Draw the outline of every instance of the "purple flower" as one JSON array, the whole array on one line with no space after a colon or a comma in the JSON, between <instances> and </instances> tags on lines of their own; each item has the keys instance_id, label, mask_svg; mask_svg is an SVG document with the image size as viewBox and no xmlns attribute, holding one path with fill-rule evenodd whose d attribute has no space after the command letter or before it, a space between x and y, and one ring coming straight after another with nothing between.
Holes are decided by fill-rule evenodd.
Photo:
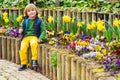
<instances>
[{"instance_id":1,"label":"purple flower","mask_svg":"<svg viewBox=\"0 0 120 80\"><path fill-rule=\"evenodd\" d=\"M88 51L88 49L85 45L82 49L82 51Z\"/></svg>"},{"instance_id":2,"label":"purple flower","mask_svg":"<svg viewBox=\"0 0 120 80\"><path fill-rule=\"evenodd\" d=\"M91 38L90 41L91 44L94 40L94 38Z\"/></svg>"},{"instance_id":3,"label":"purple flower","mask_svg":"<svg viewBox=\"0 0 120 80\"><path fill-rule=\"evenodd\" d=\"M64 34L70 34L70 32L68 31L64 31Z\"/></svg>"},{"instance_id":4,"label":"purple flower","mask_svg":"<svg viewBox=\"0 0 120 80\"><path fill-rule=\"evenodd\" d=\"M62 43L58 42L57 41L57 45L60 45Z\"/></svg>"},{"instance_id":5,"label":"purple flower","mask_svg":"<svg viewBox=\"0 0 120 80\"><path fill-rule=\"evenodd\" d=\"M110 69L111 67L109 60L105 60L103 63L104 65L105 70L106 69Z\"/></svg>"},{"instance_id":6,"label":"purple flower","mask_svg":"<svg viewBox=\"0 0 120 80\"><path fill-rule=\"evenodd\" d=\"M111 68L110 64L104 64L104 68L109 69Z\"/></svg>"},{"instance_id":7,"label":"purple flower","mask_svg":"<svg viewBox=\"0 0 120 80\"><path fill-rule=\"evenodd\" d=\"M82 34L82 38L83 40L89 38L88 36L84 34L83 36Z\"/></svg>"},{"instance_id":8,"label":"purple flower","mask_svg":"<svg viewBox=\"0 0 120 80\"><path fill-rule=\"evenodd\" d=\"M80 34L76 36L76 40L80 38L82 35L83 34Z\"/></svg>"},{"instance_id":9,"label":"purple flower","mask_svg":"<svg viewBox=\"0 0 120 80\"><path fill-rule=\"evenodd\" d=\"M119 65L120 65L120 58L116 60L116 64Z\"/></svg>"},{"instance_id":10,"label":"purple flower","mask_svg":"<svg viewBox=\"0 0 120 80\"><path fill-rule=\"evenodd\" d=\"M120 67L120 58L116 60L116 64L119 69Z\"/></svg>"},{"instance_id":11,"label":"purple flower","mask_svg":"<svg viewBox=\"0 0 120 80\"><path fill-rule=\"evenodd\" d=\"M106 60L102 63L105 64L109 64L110 63L109 60Z\"/></svg>"},{"instance_id":12,"label":"purple flower","mask_svg":"<svg viewBox=\"0 0 120 80\"><path fill-rule=\"evenodd\" d=\"M107 57L110 62L114 59L113 58L109 56Z\"/></svg>"}]
</instances>

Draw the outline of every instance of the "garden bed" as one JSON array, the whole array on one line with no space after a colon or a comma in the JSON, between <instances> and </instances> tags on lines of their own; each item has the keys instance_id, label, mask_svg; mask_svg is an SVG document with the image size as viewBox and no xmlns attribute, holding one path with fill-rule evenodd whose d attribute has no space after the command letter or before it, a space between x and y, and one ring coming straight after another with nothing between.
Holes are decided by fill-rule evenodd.
<instances>
[{"instance_id":1,"label":"garden bed","mask_svg":"<svg viewBox=\"0 0 120 80\"><path fill-rule=\"evenodd\" d=\"M49 78L49 79L54 80L116 80L116 75L111 75L111 72L104 71L103 66L98 63L97 63L94 61L90 60L86 60L78 56L73 54L69 54L68 50L62 49L58 49L54 47L56 46L51 46L47 44L39 44L38 52L39 51L38 57L39 67L38 69L33 69L35 70L42 73L43 74ZM10 61L11 61L18 64L20 63L19 57L19 53L18 53L20 45L20 41L19 38L17 38L6 36L0 35L0 46L3 46L1 47L0 48L0 59L4 59ZM28 51L29 61L30 64L31 55L30 48Z\"/></svg>"}]
</instances>

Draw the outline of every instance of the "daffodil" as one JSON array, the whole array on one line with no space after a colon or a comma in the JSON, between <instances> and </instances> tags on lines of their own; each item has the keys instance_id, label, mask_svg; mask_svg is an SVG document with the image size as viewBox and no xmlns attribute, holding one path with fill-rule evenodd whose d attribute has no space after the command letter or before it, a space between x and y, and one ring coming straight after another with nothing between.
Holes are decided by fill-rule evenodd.
<instances>
[{"instance_id":1,"label":"daffodil","mask_svg":"<svg viewBox=\"0 0 120 80\"><path fill-rule=\"evenodd\" d=\"M38 14L39 19L41 16L41 14Z\"/></svg>"},{"instance_id":2,"label":"daffodil","mask_svg":"<svg viewBox=\"0 0 120 80\"><path fill-rule=\"evenodd\" d=\"M120 24L120 20L117 19L119 18L115 18L113 22L113 26L118 27Z\"/></svg>"},{"instance_id":3,"label":"daffodil","mask_svg":"<svg viewBox=\"0 0 120 80\"><path fill-rule=\"evenodd\" d=\"M54 31L55 29L55 24L57 23L56 18L57 20L56 16L54 17L50 16L49 15L47 20L45 20L45 24L47 25L47 29L50 31Z\"/></svg>"},{"instance_id":4,"label":"daffodil","mask_svg":"<svg viewBox=\"0 0 120 80\"><path fill-rule=\"evenodd\" d=\"M102 31L104 28L105 27L101 24L100 23L97 27L98 31Z\"/></svg>"},{"instance_id":5,"label":"daffodil","mask_svg":"<svg viewBox=\"0 0 120 80\"><path fill-rule=\"evenodd\" d=\"M87 25L87 29L91 30L92 28L91 24L89 22Z\"/></svg>"},{"instance_id":6,"label":"daffodil","mask_svg":"<svg viewBox=\"0 0 120 80\"><path fill-rule=\"evenodd\" d=\"M6 13L5 11L3 14L4 17L7 17L8 15L7 11Z\"/></svg>"},{"instance_id":7,"label":"daffodil","mask_svg":"<svg viewBox=\"0 0 120 80\"><path fill-rule=\"evenodd\" d=\"M22 20L22 16L21 15L17 17L17 22L20 22Z\"/></svg>"},{"instance_id":8,"label":"daffodil","mask_svg":"<svg viewBox=\"0 0 120 80\"><path fill-rule=\"evenodd\" d=\"M63 17L63 21L67 23L71 21L71 17L66 15L64 16Z\"/></svg>"},{"instance_id":9,"label":"daffodil","mask_svg":"<svg viewBox=\"0 0 120 80\"><path fill-rule=\"evenodd\" d=\"M102 31L104 28L104 21L102 21L99 17L98 20L96 23L98 31Z\"/></svg>"},{"instance_id":10,"label":"daffodil","mask_svg":"<svg viewBox=\"0 0 120 80\"><path fill-rule=\"evenodd\" d=\"M48 21L50 24L53 20L53 17L51 16L48 17Z\"/></svg>"},{"instance_id":11,"label":"daffodil","mask_svg":"<svg viewBox=\"0 0 120 80\"><path fill-rule=\"evenodd\" d=\"M72 19L71 22L74 23L74 19Z\"/></svg>"},{"instance_id":12,"label":"daffodil","mask_svg":"<svg viewBox=\"0 0 120 80\"><path fill-rule=\"evenodd\" d=\"M7 17L4 21L6 22L4 23L8 23L9 21L9 19Z\"/></svg>"},{"instance_id":13,"label":"daffodil","mask_svg":"<svg viewBox=\"0 0 120 80\"><path fill-rule=\"evenodd\" d=\"M78 27L81 27L82 25L79 21L77 24Z\"/></svg>"}]
</instances>

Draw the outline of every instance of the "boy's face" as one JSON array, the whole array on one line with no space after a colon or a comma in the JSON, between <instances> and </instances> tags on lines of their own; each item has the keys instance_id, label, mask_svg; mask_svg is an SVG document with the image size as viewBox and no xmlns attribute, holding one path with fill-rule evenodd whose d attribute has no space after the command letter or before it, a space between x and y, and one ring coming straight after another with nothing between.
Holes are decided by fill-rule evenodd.
<instances>
[{"instance_id":1,"label":"boy's face","mask_svg":"<svg viewBox=\"0 0 120 80\"><path fill-rule=\"evenodd\" d=\"M27 10L27 14L29 17L30 18L35 18L36 14L36 10L33 8Z\"/></svg>"}]
</instances>

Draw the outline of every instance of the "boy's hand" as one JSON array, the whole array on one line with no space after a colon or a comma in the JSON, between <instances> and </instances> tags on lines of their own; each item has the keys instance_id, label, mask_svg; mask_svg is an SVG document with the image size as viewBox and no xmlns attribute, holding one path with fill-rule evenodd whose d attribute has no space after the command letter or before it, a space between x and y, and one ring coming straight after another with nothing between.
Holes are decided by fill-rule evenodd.
<instances>
[{"instance_id":1,"label":"boy's hand","mask_svg":"<svg viewBox=\"0 0 120 80\"><path fill-rule=\"evenodd\" d=\"M19 29L19 33L20 35L23 31L23 29Z\"/></svg>"}]
</instances>

